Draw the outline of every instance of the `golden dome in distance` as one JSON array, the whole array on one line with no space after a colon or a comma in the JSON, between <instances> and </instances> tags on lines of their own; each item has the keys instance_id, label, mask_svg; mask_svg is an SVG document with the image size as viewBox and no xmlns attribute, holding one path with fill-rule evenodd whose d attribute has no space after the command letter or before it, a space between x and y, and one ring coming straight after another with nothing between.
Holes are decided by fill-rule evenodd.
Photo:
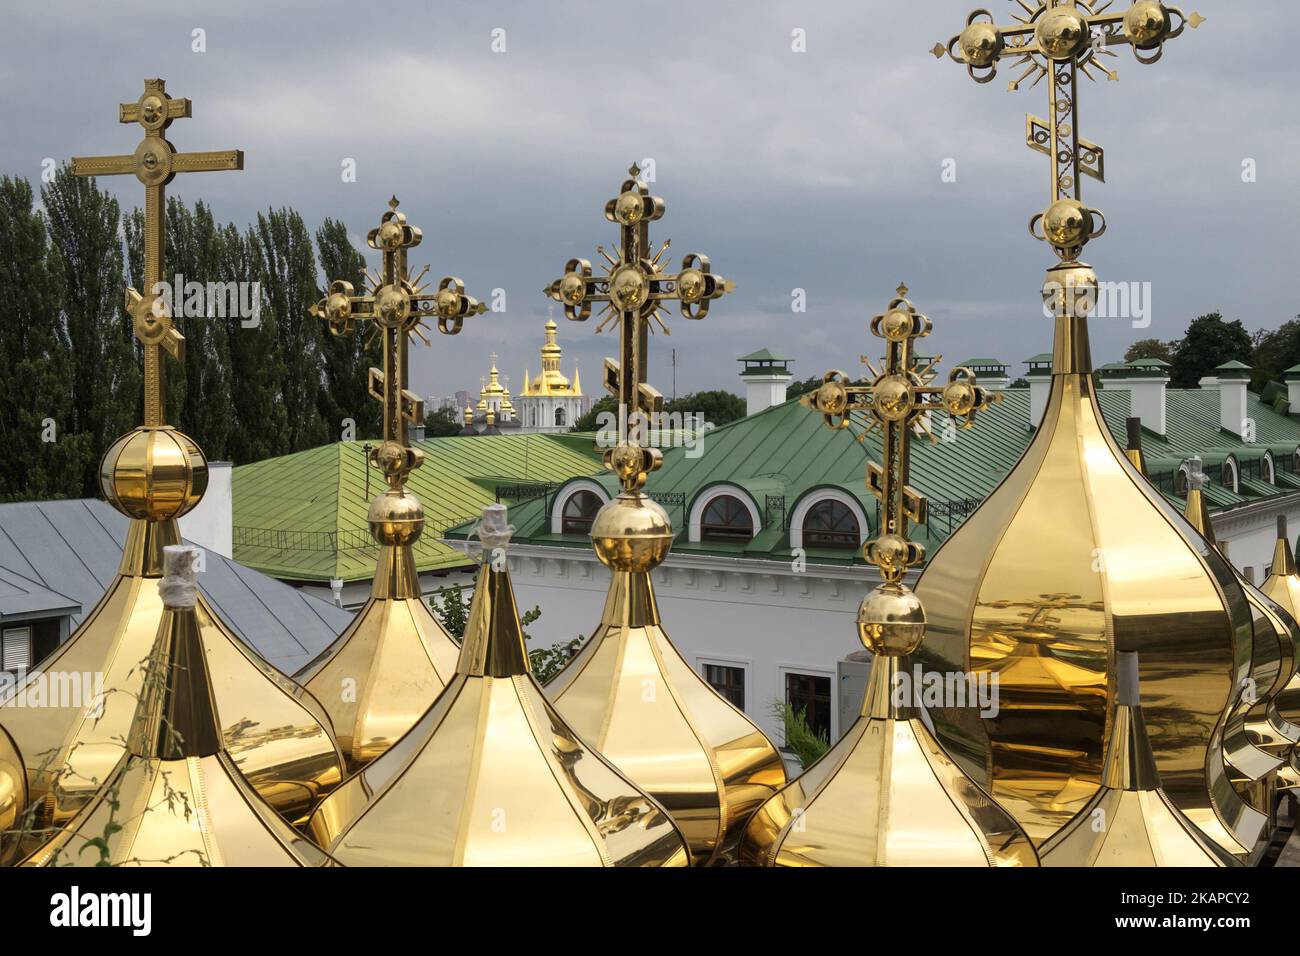
<instances>
[{"instance_id":1,"label":"golden dome in distance","mask_svg":"<svg viewBox=\"0 0 1300 956\"><path fill-rule=\"evenodd\" d=\"M582 394L576 371L572 381L561 372L562 349L557 340L558 326L552 318L545 323L545 341L540 350L542 371L536 378L531 377L526 369L524 375L521 396L525 397L542 396L567 396L580 397Z\"/></svg>"},{"instance_id":2,"label":"golden dome in distance","mask_svg":"<svg viewBox=\"0 0 1300 956\"><path fill-rule=\"evenodd\" d=\"M445 691L402 739L323 802L311 819L311 834L348 865L683 866L689 859L682 836L662 806L631 783L568 727L531 674L505 554L510 534L504 505L489 505L479 527L484 554L455 675Z\"/></svg>"}]
</instances>

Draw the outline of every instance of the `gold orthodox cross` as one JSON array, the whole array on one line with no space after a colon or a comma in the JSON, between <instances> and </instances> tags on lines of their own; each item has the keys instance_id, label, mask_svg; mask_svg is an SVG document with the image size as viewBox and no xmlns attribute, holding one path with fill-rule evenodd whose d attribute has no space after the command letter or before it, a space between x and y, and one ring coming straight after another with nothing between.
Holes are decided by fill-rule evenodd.
<instances>
[{"instance_id":1,"label":"gold orthodox cross","mask_svg":"<svg viewBox=\"0 0 1300 956\"><path fill-rule=\"evenodd\" d=\"M1186 14L1157 0L1136 0L1126 11L1111 10L1113 0L1013 0L1025 13L1015 15L1016 26L998 26L989 11L980 8L969 16L965 29L946 44L938 44L932 51L937 58L946 54L966 67L976 82L987 83L995 79L999 62L1008 61L1021 72L1008 86L1013 92L1029 81L1031 88L1048 76L1048 119L1027 116L1027 145L1050 156L1052 177L1051 205L1030 222L1031 235L1050 243L1063 261L1075 261L1086 243L1105 232L1105 222L1098 212L1082 205L1081 178L1085 175L1104 182L1104 148L1079 136L1078 109L1078 77L1080 73L1095 81L1099 72L1112 81L1118 80L1117 71L1103 67L1103 58L1117 56L1109 47L1128 44L1140 63L1151 64L1162 58L1164 43L1181 35L1186 27L1196 28L1205 20L1198 13ZM1041 221L1043 235L1034 230Z\"/></svg>"},{"instance_id":2,"label":"gold orthodox cross","mask_svg":"<svg viewBox=\"0 0 1300 956\"><path fill-rule=\"evenodd\" d=\"M592 303L603 303L598 333L615 321L619 322L620 347L618 360L604 359L604 385L619 401L620 447L606 451L606 465L618 474L626 491L641 488L647 474L661 464L657 449L642 449L628 437L628 424L662 410L662 395L647 382L648 336L652 320L668 335L669 331L660 314L666 301L678 301L682 317L698 321L708 314L710 303L733 289L734 284L712 273L708 257L696 253L685 256L677 274L665 272L663 266L670 242L666 241L651 255L648 223L662 218L666 205L639 180L641 170L634 164L617 197L606 202L605 218L619 225L620 239L617 258L600 246L597 251L605 260L606 274L596 276L588 259L570 259L563 277L546 286L544 293L563 304L567 319L583 322L590 317Z\"/></svg>"},{"instance_id":3,"label":"gold orthodox cross","mask_svg":"<svg viewBox=\"0 0 1300 956\"><path fill-rule=\"evenodd\" d=\"M423 399L409 390L408 343L413 335L430 344L421 331L425 317L436 317L439 331L450 336L460 333L465 316L486 312L486 306L465 294L463 283L455 277L444 277L434 292L421 282L429 266L412 279L408 272L407 251L422 242L422 230L408 224L394 195L378 226L368 233L367 244L382 253L381 274L364 273L371 286L370 293L356 296L353 284L339 279L331 282L325 297L309 309L312 315L326 320L333 335L351 334L356 319L374 321L372 337L383 334L383 369L369 368L369 394L383 405L384 443L371 449L369 462L383 472L391 488L400 490L408 474L422 464L423 452L410 446L407 425L424 421Z\"/></svg>"},{"instance_id":4,"label":"gold orthodox cross","mask_svg":"<svg viewBox=\"0 0 1300 956\"><path fill-rule=\"evenodd\" d=\"M163 134L175 119L192 117L191 99L170 97L166 92L164 79L145 79L144 92L138 101L119 105L119 123L139 123L146 133L133 154L125 155L72 158L72 171L77 176L134 174L145 187L144 266L144 294L127 288L125 302L144 353L144 425L158 426L165 425L163 349L178 361L184 358L184 337L175 329L169 303L159 294L158 287L165 275L165 187L179 173L244 169L242 150L178 153Z\"/></svg>"},{"instance_id":5,"label":"gold orthodox cross","mask_svg":"<svg viewBox=\"0 0 1300 956\"><path fill-rule=\"evenodd\" d=\"M855 437L860 442L877 429L882 433L882 464L868 463L867 487L881 503L881 522L878 535L865 546L864 558L877 566L887 582L899 583L908 569L924 562L924 547L908 538L909 523L924 524L927 516L927 498L908 485L910 466L910 444L913 433L925 435L937 442L928 422L932 411L946 410L963 429L972 427L977 413L1002 398L977 385L976 375L967 368L952 369L946 386L933 386L939 356L918 368L914 353L916 340L930 335L931 321L917 311L906 297L908 289L901 285L886 311L871 321L871 333L886 340L887 352L881 369L864 356L860 359L873 376L868 385L851 384L843 371L827 371L821 387L801 400L805 406L823 414L827 426L839 429L853 425L855 412L866 425Z\"/></svg>"}]
</instances>

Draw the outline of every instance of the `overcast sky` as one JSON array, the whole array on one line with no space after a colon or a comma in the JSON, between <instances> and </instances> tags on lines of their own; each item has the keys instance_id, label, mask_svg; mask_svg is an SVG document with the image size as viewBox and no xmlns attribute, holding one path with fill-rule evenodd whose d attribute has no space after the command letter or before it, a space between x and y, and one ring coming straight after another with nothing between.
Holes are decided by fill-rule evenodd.
<instances>
[{"instance_id":1,"label":"overcast sky","mask_svg":"<svg viewBox=\"0 0 1300 956\"><path fill-rule=\"evenodd\" d=\"M0 171L36 178L46 157L131 152L141 131L116 124L117 104L138 98L144 76L163 76L171 94L194 99L194 118L173 123L168 136L180 151L242 147L246 171L179 176L170 193L209 201L219 218L245 224L267 207L293 206L314 229L325 216L343 218L360 245L394 192L425 238L411 262L461 277L479 298L504 288L509 310L471 319L462 335L413 350L414 386L431 397L474 388L495 349L514 389L525 365L535 373L548 303L540 291L572 255L589 257L617 235L602 213L633 159L652 158L667 211L651 238L672 238L673 261L698 250L739 287L698 324L673 317L671 337L652 340L651 381L670 392L668 348L677 347L677 390L739 386L735 357L764 346L790 353L800 378L879 352L865 325L904 279L937 328L927 347L952 359L991 355L1016 363L1051 346L1037 291L1053 254L1025 231L1028 218L1047 204L1048 160L1024 146L1025 112L1046 115L1046 89L1008 93L1004 76L984 87L928 49L959 31L975 0L858 0L619 3L458 1L423 3L115 2L41 4L24 0L5 11L10 38L0 69L5 136L0 139ZM1217 309L1255 329L1277 325L1300 312L1293 283L1300 189L1294 36L1267 23L1288 20L1295 0L1201 1L1207 23L1170 44L1161 63L1143 67L1121 48L1118 83L1082 84L1082 135L1105 146L1109 183L1085 182L1085 198L1106 213L1111 230L1086 255L1104 280L1152 283L1151 328L1117 320L1093 321L1094 359L1110 362L1138 337L1178 337L1192 316ZM615 353L616 341L588 324L561 323L566 373L579 361L588 391L598 385L600 356ZM143 201L132 177L101 179L130 207ZM1010 21L1013 3L986 0L1001 22ZM807 290L807 312L790 311L795 288ZM356 161L356 183L341 180L342 162ZM804 30L806 53L791 50L794 30ZM194 29L203 29L206 52L192 52ZM1257 166L1257 182L1242 182L1246 159ZM948 159L955 160L956 183L942 181ZM504 31L505 52L492 51L497 29Z\"/></svg>"}]
</instances>

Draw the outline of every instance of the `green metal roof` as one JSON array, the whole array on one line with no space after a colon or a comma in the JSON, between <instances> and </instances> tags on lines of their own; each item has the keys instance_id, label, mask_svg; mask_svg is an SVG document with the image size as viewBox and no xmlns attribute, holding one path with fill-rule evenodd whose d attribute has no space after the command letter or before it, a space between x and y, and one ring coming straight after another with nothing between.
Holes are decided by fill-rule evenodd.
<instances>
[{"instance_id":1,"label":"green metal roof","mask_svg":"<svg viewBox=\"0 0 1300 956\"><path fill-rule=\"evenodd\" d=\"M351 440L234 468L232 481L235 560L278 578L301 581L360 580L373 576L378 548L369 534L366 516L370 500L385 487L380 473L366 467L364 442ZM478 517L483 507L495 500L498 486L530 482L557 482L600 470L600 455L589 436L532 434L435 438L416 443L425 453L424 465L411 474L408 485L419 498L426 514L426 530L413 549L419 571L446 569L467 565L465 556L437 540L447 528Z\"/></svg>"},{"instance_id":2,"label":"green metal roof","mask_svg":"<svg viewBox=\"0 0 1300 956\"><path fill-rule=\"evenodd\" d=\"M1132 368L1149 368L1153 367L1164 368L1172 368L1171 363L1154 357L1148 358L1140 358L1132 360L1124 364Z\"/></svg>"},{"instance_id":3,"label":"green metal roof","mask_svg":"<svg viewBox=\"0 0 1300 956\"><path fill-rule=\"evenodd\" d=\"M759 362L763 361L784 362L794 361L791 358L774 353L766 348L763 349L737 359L737 361L748 362Z\"/></svg>"},{"instance_id":4,"label":"green metal roof","mask_svg":"<svg viewBox=\"0 0 1300 956\"><path fill-rule=\"evenodd\" d=\"M871 435L860 445L846 433L825 428L821 418L792 400L722 427L705 436L698 457L687 457L682 448L665 450L663 467L651 477L647 490L666 507L678 533L675 551L783 560L791 559L787 519L802 496L819 487L834 487L853 495L862 505L874 535L878 512L864 481L867 459L880 459L879 436ZM1257 444L1241 443L1220 429L1218 389L1167 390L1167 436L1144 431L1144 448L1154 483L1181 509L1184 501L1174 496L1177 467L1195 454L1207 461L1213 483L1205 491L1214 509L1231 508L1273 495L1293 495L1300 487L1300 476L1290 474L1290 462L1277 462L1277 484L1271 485L1251 473L1249 463L1260 459L1265 450L1300 448L1300 424L1248 394L1248 411L1256 422ZM920 439L913 444L911 484L930 498L931 516L928 525L915 534L931 553L964 519L970 501L986 498L1019 459L1034 436L1028 422L1030 398L1028 389L1004 391L1001 403L980 414L974 428L956 433L955 440L932 443ZM747 544L688 543L686 518L694 498L707 487L723 482L739 485L756 500L765 530ZM586 535L555 535L550 532L549 510L554 496L512 505L511 522L517 527L516 540L562 547L590 547ZM1128 390L1098 391L1101 408L1116 441L1123 447L1131 402ZM1233 492L1216 480L1229 453L1242 465L1240 492ZM821 551L808 556L817 563L861 563L859 552ZM614 478L606 473L596 479L611 493L618 491ZM943 437L944 418L934 417L935 432ZM448 531L448 538L464 537L467 526Z\"/></svg>"}]
</instances>

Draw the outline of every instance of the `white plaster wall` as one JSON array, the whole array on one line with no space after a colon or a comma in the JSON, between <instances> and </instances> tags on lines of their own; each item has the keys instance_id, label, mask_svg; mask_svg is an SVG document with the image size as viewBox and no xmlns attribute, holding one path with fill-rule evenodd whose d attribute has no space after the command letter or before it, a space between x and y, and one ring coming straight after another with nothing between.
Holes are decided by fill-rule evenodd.
<instances>
[{"instance_id":1,"label":"white plaster wall","mask_svg":"<svg viewBox=\"0 0 1300 956\"><path fill-rule=\"evenodd\" d=\"M201 501L194 509L179 519L179 527L183 537L194 544L227 558L232 558L233 538L232 466L230 462L214 461L208 463L208 485Z\"/></svg>"},{"instance_id":2,"label":"white plaster wall","mask_svg":"<svg viewBox=\"0 0 1300 956\"><path fill-rule=\"evenodd\" d=\"M784 699L784 674L788 671L831 677L831 739L841 735L836 663L850 653L863 650L854 625L859 602L876 582L864 569L814 568L799 574L780 562L742 561L729 568L722 559L673 556L653 576L665 630L697 673L705 662L737 664L746 668L746 713L780 745L781 727L772 712L772 701ZM541 618L530 627L533 647L548 646L581 634L588 637L598 623L609 581L609 571L588 552L515 545L510 549L512 578L520 611L541 607Z\"/></svg>"},{"instance_id":3,"label":"white plaster wall","mask_svg":"<svg viewBox=\"0 0 1300 956\"><path fill-rule=\"evenodd\" d=\"M1262 583L1266 569L1271 562L1276 540L1276 518L1278 514L1287 514L1292 544L1300 530L1300 501L1288 501L1283 508L1276 507L1244 510L1239 514L1230 513L1213 517L1216 538L1222 543L1226 543L1230 560L1239 569L1254 567L1256 584Z\"/></svg>"}]
</instances>

